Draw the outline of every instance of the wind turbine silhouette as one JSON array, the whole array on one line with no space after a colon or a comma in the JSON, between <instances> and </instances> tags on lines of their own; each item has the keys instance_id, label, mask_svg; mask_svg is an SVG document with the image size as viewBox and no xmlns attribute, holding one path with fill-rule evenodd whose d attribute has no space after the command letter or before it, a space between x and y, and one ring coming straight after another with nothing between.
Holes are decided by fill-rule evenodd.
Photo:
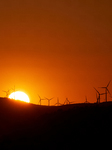
<instances>
[{"instance_id":1,"label":"wind turbine silhouette","mask_svg":"<svg viewBox=\"0 0 112 150\"><path fill-rule=\"evenodd\" d=\"M59 106L63 104L59 103L59 98L57 98L57 103L55 105Z\"/></svg>"},{"instance_id":2,"label":"wind turbine silhouette","mask_svg":"<svg viewBox=\"0 0 112 150\"><path fill-rule=\"evenodd\" d=\"M10 89L6 91L3 90L4 93L5 91L6 95L7 99L8 98L10 94Z\"/></svg>"},{"instance_id":3,"label":"wind turbine silhouette","mask_svg":"<svg viewBox=\"0 0 112 150\"><path fill-rule=\"evenodd\" d=\"M89 103L87 100L87 96L85 96L86 101L83 103Z\"/></svg>"},{"instance_id":4,"label":"wind turbine silhouette","mask_svg":"<svg viewBox=\"0 0 112 150\"><path fill-rule=\"evenodd\" d=\"M71 102L69 101L67 97L64 103L64 105L67 104L73 104L74 102L75 101Z\"/></svg>"},{"instance_id":5,"label":"wind turbine silhouette","mask_svg":"<svg viewBox=\"0 0 112 150\"><path fill-rule=\"evenodd\" d=\"M95 89L97 88L94 88L98 94L99 95L98 98L96 93L97 103L100 103L100 96L106 94L104 93L98 93L100 92Z\"/></svg>"},{"instance_id":6,"label":"wind turbine silhouette","mask_svg":"<svg viewBox=\"0 0 112 150\"><path fill-rule=\"evenodd\" d=\"M48 106L50 106L50 102L54 97L49 99L47 98L46 97L44 98L48 100Z\"/></svg>"},{"instance_id":7,"label":"wind turbine silhouette","mask_svg":"<svg viewBox=\"0 0 112 150\"><path fill-rule=\"evenodd\" d=\"M39 102L41 106L41 101L46 99L42 99L38 94L38 96L40 100L39 101Z\"/></svg>"},{"instance_id":8,"label":"wind turbine silhouette","mask_svg":"<svg viewBox=\"0 0 112 150\"><path fill-rule=\"evenodd\" d=\"M106 87L101 87L99 88L104 88L105 90L105 100L107 103L107 92L111 95L108 89L109 83L110 85L111 80L110 80Z\"/></svg>"},{"instance_id":9,"label":"wind turbine silhouette","mask_svg":"<svg viewBox=\"0 0 112 150\"><path fill-rule=\"evenodd\" d=\"M15 84L13 89L12 87L13 92L15 92Z\"/></svg>"},{"instance_id":10,"label":"wind turbine silhouette","mask_svg":"<svg viewBox=\"0 0 112 150\"><path fill-rule=\"evenodd\" d=\"M13 89L12 87L12 89L14 93L14 100L15 98L15 84Z\"/></svg>"}]
</instances>

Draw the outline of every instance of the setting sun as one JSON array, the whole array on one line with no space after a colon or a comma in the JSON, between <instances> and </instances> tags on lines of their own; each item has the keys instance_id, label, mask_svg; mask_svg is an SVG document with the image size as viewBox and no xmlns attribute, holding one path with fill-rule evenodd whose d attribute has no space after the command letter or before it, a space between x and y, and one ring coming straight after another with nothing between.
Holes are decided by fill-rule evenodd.
<instances>
[{"instance_id":1,"label":"setting sun","mask_svg":"<svg viewBox=\"0 0 112 150\"><path fill-rule=\"evenodd\" d=\"M19 91L17 91L12 93L9 95L10 100L11 99L20 100L21 101L28 102L29 104L30 100L28 96L28 95L23 92Z\"/></svg>"}]
</instances>

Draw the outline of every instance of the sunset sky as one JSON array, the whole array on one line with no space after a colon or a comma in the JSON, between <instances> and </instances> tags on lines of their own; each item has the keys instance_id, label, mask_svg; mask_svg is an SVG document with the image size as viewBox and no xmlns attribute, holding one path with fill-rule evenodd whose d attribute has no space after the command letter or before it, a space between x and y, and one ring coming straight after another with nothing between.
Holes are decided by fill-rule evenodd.
<instances>
[{"instance_id":1,"label":"sunset sky","mask_svg":"<svg viewBox=\"0 0 112 150\"><path fill-rule=\"evenodd\" d=\"M85 102L85 96L87 96L89 102L96 102L96 93L93 87L102 92L105 90L98 87L107 85L112 78L112 1L110 0L47 0L0 0L0 72L0 97L5 96L5 93L1 90L7 90L15 86L16 86L16 90L20 90L28 94L31 102L37 104L39 100L38 93L42 98L46 97L50 98L53 97L55 98L51 101L51 105L55 104L58 96L61 103L64 103L67 96L70 101L81 102ZM112 82L110 82L109 89L112 94ZM104 96L102 96L100 100L104 101ZM42 104L47 104L47 101L43 101ZM107 100L112 100L109 96Z\"/></svg>"}]
</instances>

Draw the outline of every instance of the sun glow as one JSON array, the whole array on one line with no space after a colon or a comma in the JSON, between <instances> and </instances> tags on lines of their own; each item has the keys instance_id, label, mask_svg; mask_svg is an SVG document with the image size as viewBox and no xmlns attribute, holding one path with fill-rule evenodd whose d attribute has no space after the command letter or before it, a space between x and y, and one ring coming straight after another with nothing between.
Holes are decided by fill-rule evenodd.
<instances>
[{"instance_id":1,"label":"sun glow","mask_svg":"<svg viewBox=\"0 0 112 150\"><path fill-rule=\"evenodd\" d=\"M18 91L11 93L9 96L10 100L11 99L23 101L29 103L30 101L29 97L28 96L28 95L23 92L19 91Z\"/></svg>"}]
</instances>

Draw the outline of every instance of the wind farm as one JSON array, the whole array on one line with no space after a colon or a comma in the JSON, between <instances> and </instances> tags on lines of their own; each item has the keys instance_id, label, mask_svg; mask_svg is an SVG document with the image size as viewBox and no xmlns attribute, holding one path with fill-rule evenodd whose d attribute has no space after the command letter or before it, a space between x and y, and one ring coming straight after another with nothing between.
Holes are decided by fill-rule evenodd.
<instances>
[{"instance_id":1,"label":"wind farm","mask_svg":"<svg viewBox=\"0 0 112 150\"><path fill-rule=\"evenodd\" d=\"M112 123L112 41L112 0L103 0L54 0L21 0L17 1L11 0L1 0L0 3L0 73L0 150L5 149L13 150L28 149L34 150L37 149L67 150L76 149L93 149L99 149L111 147Z\"/></svg>"},{"instance_id":2,"label":"wind farm","mask_svg":"<svg viewBox=\"0 0 112 150\"><path fill-rule=\"evenodd\" d=\"M52 106L50 102L56 97L49 98L45 97L42 99L38 93L37 99L39 99L38 104L27 103L20 101L16 101L13 99L8 98L9 92L11 90L5 91L6 95L5 98L1 97L0 100L0 115L0 119L2 126L0 124L0 130L2 130L0 138L0 142L1 148L7 148L17 147L17 145L24 147L29 148L33 147L34 148L38 146L38 148L44 148L47 146L50 150L56 144L55 148L57 149L60 145L64 148L69 148L74 146L74 141L78 143L83 142L90 141L90 137L92 139L96 134L100 136L96 137L97 141L102 141L102 131L108 137L111 132L112 134L112 127L111 129L112 123L111 119L112 113L112 101L108 101L108 94L111 95L109 89L110 81L106 87L100 87L99 89L104 89L106 91L100 92L94 87L95 92L96 96L96 100L92 103L88 100L86 95L84 103L76 103L76 101L70 101L67 96L63 103L59 103L59 97L56 98L57 102ZM47 105L43 105L43 101L47 101ZM11 91L16 93L15 88ZM106 124L101 122L109 122ZM67 144L63 142L67 140ZM96 146L100 142L96 142ZM44 145L42 144L44 141ZM4 123L7 122L8 124ZM99 128L100 125L100 130ZM24 142L23 140L24 137ZM50 145L49 143L50 140Z\"/></svg>"},{"instance_id":3,"label":"wind farm","mask_svg":"<svg viewBox=\"0 0 112 150\"><path fill-rule=\"evenodd\" d=\"M112 98L111 94L108 88L109 84L110 84L111 80L110 80L106 87L99 87L97 88L104 89L106 90L102 92L100 92L94 87L93 87L96 92L96 100L98 101L91 102L90 100L90 102L87 100L87 96L85 96L85 101L84 102L85 104L89 103L99 103L97 104L101 103L101 96L102 98L102 102L107 102L108 101L108 97L107 97L109 94L110 98ZM59 101L59 97L57 97L57 102L51 105L50 103L54 98L55 100L55 97L49 98L45 97L43 98L42 99L38 93L38 97L39 99L37 104L42 105L43 105L45 104L41 102L44 101L48 101L48 104L46 105L51 106L56 106L67 105L76 104L77 102L77 100L71 101L70 102L67 96L64 102L63 100L63 103L60 103ZM16 92L15 85L14 88L12 88L6 91L7 90L3 90L4 93L6 93L5 97L8 98L9 98L10 93L11 95L11 90L14 94Z\"/></svg>"}]
</instances>

